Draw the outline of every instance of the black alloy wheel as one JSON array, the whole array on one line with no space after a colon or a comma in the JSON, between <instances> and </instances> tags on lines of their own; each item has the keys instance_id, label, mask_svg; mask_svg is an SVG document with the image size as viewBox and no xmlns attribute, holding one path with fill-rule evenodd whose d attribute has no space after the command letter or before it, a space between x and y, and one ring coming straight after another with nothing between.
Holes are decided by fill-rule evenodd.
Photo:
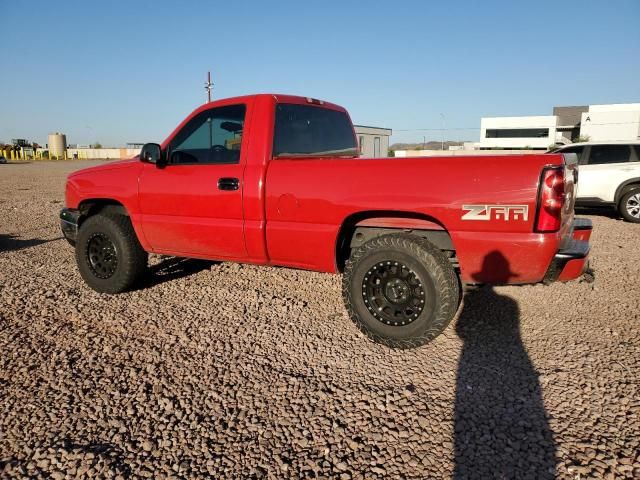
<instances>
[{"instance_id":1,"label":"black alloy wheel","mask_svg":"<svg viewBox=\"0 0 640 480\"><path fill-rule=\"evenodd\" d=\"M118 257L116 247L110 238L103 233L94 233L89 239L86 251L88 264L93 273L100 279L107 279L113 276L116 271L118 264Z\"/></svg>"},{"instance_id":2,"label":"black alloy wheel","mask_svg":"<svg viewBox=\"0 0 640 480\"><path fill-rule=\"evenodd\" d=\"M460 289L458 276L446 254L424 238L404 232L383 235L369 240L359 247L353 249L343 274L343 295L346 308L352 320L359 329L373 340L394 348L411 348L426 344L440 334L454 317L460 303Z\"/></svg>"},{"instance_id":3,"label":"black alloy wheel","mask_svg":"<svg viewBox=\"0 0 640 480\"><path fill-rule=\"evenodd\" d=\"M146 271L148 255L139 243L129 217L124 215L100 213L90 216L81 223L75 245L76 260L81 276L90 287L99 293L118 293L131 289Z\"/></svg>"},{"instance_id":4,"label":"black alloy wheel","mask_svg":"<svg viewBox=\"0 0 640 480\"><path fill-rule=\"evenodd\" d=\"M365 305L371 314L378 320L387 325L400 326L408 325L418 318L425 305L426 295L422 284L416 273L403 263L396 261L383 261L374 265L366 274L362 282L362 292Z\"/></svg>"}]
</instances>

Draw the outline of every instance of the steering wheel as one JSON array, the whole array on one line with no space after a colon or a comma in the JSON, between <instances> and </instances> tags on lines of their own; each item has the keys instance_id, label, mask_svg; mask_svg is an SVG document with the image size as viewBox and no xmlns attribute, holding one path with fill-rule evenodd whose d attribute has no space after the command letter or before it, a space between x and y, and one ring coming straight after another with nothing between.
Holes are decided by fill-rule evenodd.
<instances>
[{"instance_id":1,"label":"steering wheel","mask_svg":"<svg viewBox=\"0 0 640 480\"><path fill-rule=\"evenodd\" d=\"M211 146L211 150L215 152L220 152L229 150L223 145L217 144Z\"/></svg>"}]
</instances>

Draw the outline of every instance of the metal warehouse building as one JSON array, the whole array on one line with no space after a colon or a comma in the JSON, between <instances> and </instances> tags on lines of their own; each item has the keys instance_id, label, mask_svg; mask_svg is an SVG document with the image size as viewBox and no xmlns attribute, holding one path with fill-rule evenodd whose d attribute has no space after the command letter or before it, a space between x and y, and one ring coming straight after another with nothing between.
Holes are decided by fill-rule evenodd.
<instances>
[{"instance_id":1,"label":"metal warehouse building","mask_svg":"<svg viewBox=\"0 0 640 480\"><path fill-rule=\"evenodd\" d=\"M389 149L389 141L393 130L384 128L356 125L354 127L360 149L361 156L366 157L387 157Z\"/></svg>"}]
</instances>

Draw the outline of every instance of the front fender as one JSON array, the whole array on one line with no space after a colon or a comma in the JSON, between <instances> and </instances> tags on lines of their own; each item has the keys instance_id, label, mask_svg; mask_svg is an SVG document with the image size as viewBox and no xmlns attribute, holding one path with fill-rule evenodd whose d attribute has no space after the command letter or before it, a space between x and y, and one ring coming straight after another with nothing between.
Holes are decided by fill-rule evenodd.
<instances>
[{"instance_id":1,"label":"front fender","mask_svg":"<svg viewBox=\"0 0 640 480\"><path fill-rule=\"evenodd\" d=\"M65 191L66 208L79 210L82 204L86 202L112 204L121 204L130 218L133 227L143 248L148 251L150 247L143 234L141 226L141 214L138 199L138 179L142 166L141 162L135 161L116 162L112 166L107 165L81 170L70 175L67 180Z\"/></svg>"},{"instance_id":2,"label":"front fender","mask_svg":"<svg viewBox=\"0 0 640 480\"><path fill-rule=\"evenodd\" d=\"M82 200L82 196L79 189L77 184L73 178L68 178L66 183L65 190L65 203L67 208L72 209L78 209L79 205Z\"/></svg>"}]
</instances>

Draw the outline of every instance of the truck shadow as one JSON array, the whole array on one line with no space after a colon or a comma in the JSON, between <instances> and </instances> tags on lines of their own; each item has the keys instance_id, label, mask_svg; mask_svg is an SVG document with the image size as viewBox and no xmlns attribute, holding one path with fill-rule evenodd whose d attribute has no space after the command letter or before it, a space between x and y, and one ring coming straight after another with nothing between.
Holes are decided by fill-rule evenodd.
<instances>
[{"instance_id":1,"label":"truck shadow","mask_svg":"<svg viewBox=\"0 0 640 480\"><path fill-rule=\"evenodd\" d=\"M187 277L208 269L212 266L221 262L205 260L174 257L167 257L157 264L150 267L148 273L140 283L138 290L147 289L165 282L171 281Z\"/></svg>"},{"instance_id":2,"label":"truck shadow","mask_svg":"<svg viewBox=\"0 0 640 480\"><path fill-rule=\"evenodd\" d=\"M60 240L62 237L51 239L23 239L11 234L0 233L0 253L5 252L21 250L54 241Z\"/></svg>"},{"instance_id":3,"label":"truck shadow","mask_svg":"<svg viewBox=\"0 0 640 480\"><path fill-rule=\"evenodd\" d=\"M479 478L517 479L522 478L555 479L556 456L553 436L543 402L538 376L520 336L520 312L516 300L498 293L491 287L484 287L465 296L463 308L456 325L456 332L464 343L458 367L455 408L455 460L454 479ZM483 268L499 274L501 280L495 283L506 283L512 276L508 262L502 254L496 251L485 257Z\"/></svg>"}]
</instances>

